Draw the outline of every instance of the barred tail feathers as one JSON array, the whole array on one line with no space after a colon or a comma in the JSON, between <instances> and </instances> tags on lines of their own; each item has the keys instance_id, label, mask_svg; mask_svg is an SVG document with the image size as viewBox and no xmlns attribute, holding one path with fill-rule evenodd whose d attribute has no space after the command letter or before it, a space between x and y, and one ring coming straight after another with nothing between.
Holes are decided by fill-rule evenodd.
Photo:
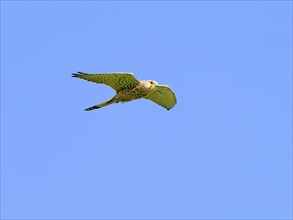
<instances>
[{"instance_id":1,"label":"barred tail feathers","mask_svg":"<svg viewBox=\"0 0 293 220\"><path fill-rule=\"evenodd\" d=\"M116 103L116 100L115 102L114 98L111 99L105 102L95 105L85 109L85 111L90 111L92 110L101 108L107 106L111 104Z\"/></svg>"}]
</instances>

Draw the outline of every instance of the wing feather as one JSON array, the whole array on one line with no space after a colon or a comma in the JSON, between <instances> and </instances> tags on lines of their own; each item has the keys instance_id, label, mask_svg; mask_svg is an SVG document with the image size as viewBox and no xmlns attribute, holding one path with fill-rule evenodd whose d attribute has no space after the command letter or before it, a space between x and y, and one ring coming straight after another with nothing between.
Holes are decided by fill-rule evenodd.
<instances>
[{"instance_id":1,"label":"wing feather","mask_svg":"<svg viewBox=\"0 0 293 220\"><path fill-rule=\"evenodd\" d=\"M81 72L76 72L78 73L71 76L76 77L82 79L100 84L104 84L111 87L112 88L118 92L122 89L129 89L133 88L139 84L139 80L136 79L132 73L128 72L118 72L108 73L92 74Z\"/></svg>"},{"instance_id":2,"label":"wing feather","mask_svg":"<svg viewBox=\"0 0 293 220\"><path fill-rule=\"evenodd\" d=\"M147 99L148 99L165 108L168 110L170 110L177 102L175 94L170 87L169 87L165 85L160 85L156 87L155 91L146 97L144 98Z\"/></svg>"}]
</instances>

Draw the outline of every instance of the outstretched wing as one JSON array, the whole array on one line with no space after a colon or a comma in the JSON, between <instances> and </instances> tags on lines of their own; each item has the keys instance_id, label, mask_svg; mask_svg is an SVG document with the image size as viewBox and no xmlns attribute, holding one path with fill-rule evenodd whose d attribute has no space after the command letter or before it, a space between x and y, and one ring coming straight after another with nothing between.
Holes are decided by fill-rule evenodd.
<instances>
[{"instance_id":1,"label":"outstretched wing","mask_svg":"<svg viewBox=\"0 0 293 220\"><path fill-rule=\"evenodd\" d=\"M160 85L156 87L155 91L146 97L144 98L148 99L169 110L177 103L176 97L174 93L171 88L165 85Z\"/></svg>"},{"instance_id":2,"label":"outstretched wing","mask_svg":"<svg viewBox=\"0 0 293 220\"><path fill-rule=\"evenodd\" d=\"M111 87L118 92L122 89L129 89L133 88L139 84L139 80L136 79L132 73L126 72L116 72L110 73L92 74L80 72L76 72L78 73L71 76L75 77L100 84L104 84Z\"/></svg>"}]
</instances>

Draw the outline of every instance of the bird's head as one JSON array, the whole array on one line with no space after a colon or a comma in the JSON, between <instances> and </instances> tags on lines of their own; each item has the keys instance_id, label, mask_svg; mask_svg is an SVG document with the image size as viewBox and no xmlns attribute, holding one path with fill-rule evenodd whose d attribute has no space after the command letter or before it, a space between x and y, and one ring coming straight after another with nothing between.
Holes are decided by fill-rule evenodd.
<instances>
[{"instance_id":1,"label":"bird's head","mask_svg":"<svg viewBox=\"0 0 293 220\"><path fill-rule=\"evenodd\" d=\"M154 89L157 85L158 87L158 83L156 81L152 80L147 80L147 81L149 84L149 89Z\"/></svg>"}]
</instances>

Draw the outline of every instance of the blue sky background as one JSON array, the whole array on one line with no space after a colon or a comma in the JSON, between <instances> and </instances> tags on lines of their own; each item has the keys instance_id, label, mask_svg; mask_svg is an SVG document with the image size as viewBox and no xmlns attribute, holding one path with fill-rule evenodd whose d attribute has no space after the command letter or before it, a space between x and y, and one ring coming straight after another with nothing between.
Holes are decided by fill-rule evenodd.
<instances>
[{"instance_id":1,"label":"blue sky background","mask_svg":"<svg viewBox=\"0 0 293 220\"><path fill-rule=\"evenodd\" d=\"M168 219L172 218L217 219L292 219L292 214L292 57L292 2L288 1L171 1L110 2L80 1L46 2L26 1L1 1L1 219L66 219L145 218ZM160 83L169 85L176 92L178 104L169 112L147 100L139 100L124 104L118 104L90 112L82 111L87 107L111 98L114 94L112 88L72 78L71 72L82 71L91 73L125 71L133 72L138 79L153 79Z\"/></svg>"}]
</instances>

